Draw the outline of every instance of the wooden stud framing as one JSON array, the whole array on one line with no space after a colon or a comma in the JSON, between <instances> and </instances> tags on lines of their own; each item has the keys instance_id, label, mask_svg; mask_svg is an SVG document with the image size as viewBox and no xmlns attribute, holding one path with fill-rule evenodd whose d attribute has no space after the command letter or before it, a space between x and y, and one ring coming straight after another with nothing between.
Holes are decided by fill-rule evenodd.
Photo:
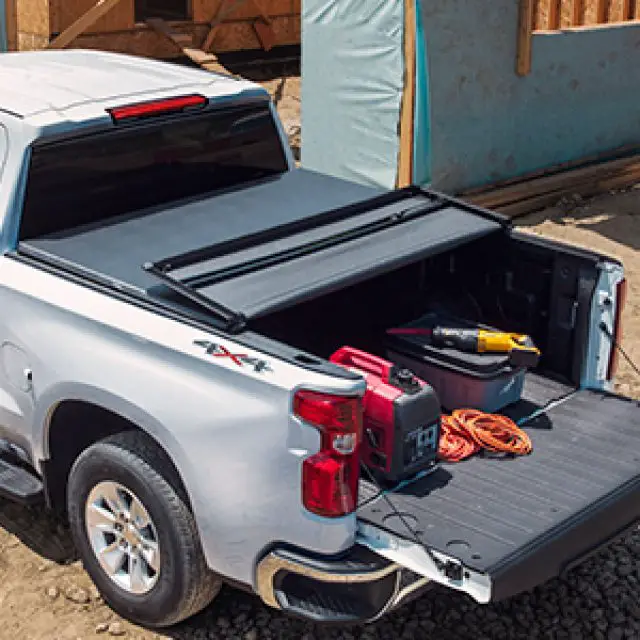
<instances>
[{"instance_id":1,"label":"wooden stud framing","mask_svg":"<svg viewBox=\"0 0 640 640\"><path fill-rule=\"evenodd\" d=\"M399 154L398 163L397 186L402 187L410 185L413 181L413 168L415 103L416 89L416 5L415 0L404 0L404 86L401 105Z\"/></svg>"},{"instance_id":2,"label":"wooden stud framing","mask_svg":"<svg viewBox=\"0 0 640 640\"><path fill-rule=\"evenodd\" d=\"M622 0L622 20L626 21L627 20L631 20L633 17L633 11L632 0Z\"/></svg>"},{"instance_id":3,"label":"wooden stud framing","mask_svg":"<svg viewBox=\"0 0 640 640\"><path fill-rule=\"evenodd\" d=\"M596 8L596 20L598 24L602 24L608 22L609 6L609 0L598 0Z\"/></svg>"},{"instance_id":4,"label":"wooden stud framing","mask_svg":"<svg viewBox=\"0 0 640 640\"><path fill-rule=\"evenodd\" d=\"M17 0L5 0L5 19L6 25L7 45L8 51L16 51L18 46L17 29Z\"/></svg>"},{"instance_id":5,"label":"wooden stud framing","mask_svg":"<svg viewBox=\"0 0 640 640\"><path fill-rule=\"evenodd\" d=\"M550 0L548 16L548 30L556 30L560 28L561 14L562 0Z\"/></svg>"},{"instance_id":6,"label":"wooden stud framing","mask_svg":"<svg viewBox=\"0 0 640 640\"><path fill-rule=\"evenodd\" d=\"M94 6L82 15L61 33L49 44L48 48L53 49L62 49L69 45L74 39L85 31L99 19L119 3L122 0L99 0Z\"/></svg>"},{"instance_id":7,"label":"wooden stud framing","mask_svg":"<svg viewBox=\"0 0 640 640\"><path fill-rule=\"evenodd\" d=\"M534 0L520 0L517 55L516 68L518 75L523 76L527 75L531 72L532 54L532 40L534 28Z\"/></svg>"},{"instance_id":8,"label":"wooden stud framing","mask_svg":"<svg viewBox=\"0 0 640 640\"><path fill-rule=\"evenodd\" d=\"M581 26L582 22L583 0L572 0L571 13L571 26Z\"/></svg>"}]
</instances>

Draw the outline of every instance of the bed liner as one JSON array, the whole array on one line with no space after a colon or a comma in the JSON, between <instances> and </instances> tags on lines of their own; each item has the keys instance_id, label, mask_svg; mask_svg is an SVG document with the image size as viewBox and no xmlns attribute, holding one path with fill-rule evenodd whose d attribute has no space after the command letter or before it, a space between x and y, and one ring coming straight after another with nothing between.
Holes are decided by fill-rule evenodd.
<instances>
[{"instance_id":1,"label":"bed liner","mask_svg":"<svg viewBox=\"0 0 640 640\"><path fill-rule=\"evenodd\" d=\"M432 474L387 495L394 507L380 497L374 498L374 489L363 482L363 499L358 511L358 518L406 539L426 544L434 549L457 558L468 568L490 575L493 584L492 599L499 600L528 589L557 575L604 543L619 535L640 519L640 403L610 394L587 390L572 391L571 387L528 373L523 400L506 412L516 419L540 412L523 425L532 438L534 449L530 456L517 458L476 457L456 464L443 464ZM405 524L412 524L415 533L409 533ZM399 519L393 508L405 516Z\"/></svg>"}]
</instances>

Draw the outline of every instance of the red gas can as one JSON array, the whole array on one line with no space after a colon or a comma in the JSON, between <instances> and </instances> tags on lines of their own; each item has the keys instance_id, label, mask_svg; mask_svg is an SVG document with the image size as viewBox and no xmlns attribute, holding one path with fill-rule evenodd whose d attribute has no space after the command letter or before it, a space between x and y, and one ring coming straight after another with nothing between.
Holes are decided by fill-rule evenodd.
<instances>
[{"instance_id":1,"label":"red gas can","mask_svg":"<svg viewBox=\"0 0 640 640\"><path fill-rule=\"evenodd\" d=\"M361 448L362 461L378 478L391 483L397 483L433 466L436 461L440 432L441 408L435 391L411 372L374 355L349 347L342 347L329 358L331 362L344 366L363 375L366 380L367 388L363 401L363 418L364 436Z\"/></svg>"}]
</instances>

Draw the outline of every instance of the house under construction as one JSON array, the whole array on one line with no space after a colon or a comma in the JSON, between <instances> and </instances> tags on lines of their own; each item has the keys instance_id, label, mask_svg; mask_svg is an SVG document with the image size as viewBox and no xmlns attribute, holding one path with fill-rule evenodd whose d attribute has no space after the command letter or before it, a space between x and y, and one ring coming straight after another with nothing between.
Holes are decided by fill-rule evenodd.
<instances>
[{"instance_id":1,"label":"house under construction","mask_svg":"<svg viewBox=\"0 0 640 640\"><path fill-rule=\"evenodd\" d=\"M296 45L300 43L300 24L301 0L0 0L4 2L7 48L11 50L26 50L44 48L63 48L69 46L121 52L160 58L188 56L200 63L213 53L261 49L266 50L285 45Z\"/></svg>"}]
</instances>

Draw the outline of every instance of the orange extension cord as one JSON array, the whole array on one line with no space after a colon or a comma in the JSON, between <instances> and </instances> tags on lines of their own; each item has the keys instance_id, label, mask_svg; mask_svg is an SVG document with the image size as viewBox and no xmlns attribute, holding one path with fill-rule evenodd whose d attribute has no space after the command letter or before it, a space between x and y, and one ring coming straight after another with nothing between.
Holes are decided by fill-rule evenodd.
<instances>
[{"instance_id":1,"label":"orange extension cord","mask_svg":"<svg viewBox=\"0 0 640 640\"><path fill-rule=\"evenodd\" d=\"M505 453L517 455L526 455L532 452L532 443L528 435L506 416L484 413L480 411L471 409L454 410L451 416L446 415L442 416L442 426L439 447L439 458L445 461L457 462L469 457L482 449L498 453Z\"/></svg>"}]
</instances>

